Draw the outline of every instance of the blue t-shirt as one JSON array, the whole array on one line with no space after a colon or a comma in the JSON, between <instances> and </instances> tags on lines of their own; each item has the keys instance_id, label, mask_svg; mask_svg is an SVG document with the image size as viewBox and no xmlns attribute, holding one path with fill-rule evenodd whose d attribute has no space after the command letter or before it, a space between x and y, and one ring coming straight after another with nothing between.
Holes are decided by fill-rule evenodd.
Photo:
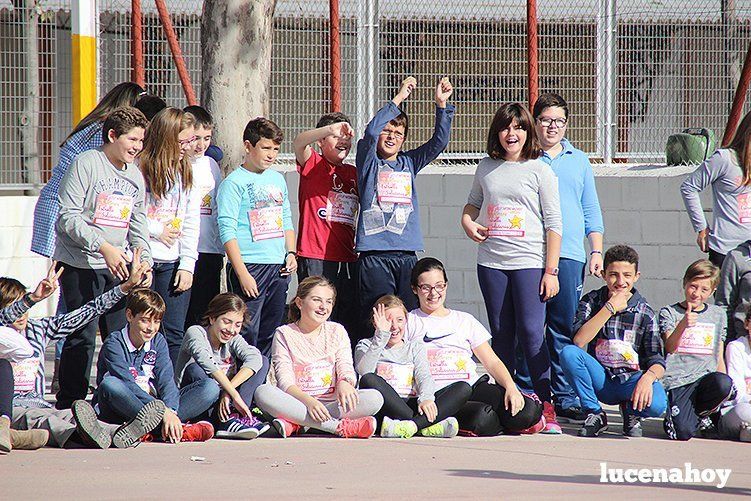
<instances>
[{"instance_id":1,"label":"blue t-shirt","mask_svg":"<svg viewBox=\"0 0 751 501\"><path fill-rule=\"evenodd\" d=\"M259 173L253 173L242 167L238 167L221 182L217 196L218 224L222 245L235 238L238 242L243 262L251 264L283 264L285 256L285 240L284 231L293 230L287 186L284 178L279 172L269 169Z\"/></svg>"},{"instance_id":2,"label":"blue t-shirt","mask_svg":"<svg viewBox=\"0 0 751 501\"><path fill-rule=\"evenodd\" d=\"M584 238L593 232L604 233L604 226L592 169L587 156L580 150L573 147L565 137L561 142L563 149L555 158L551 158L547 153L543 152L539 159L550 165L558 178L560 202L563 224L563 232L560 257L587 263L587 257L584 245Z\"/></svg>"},{"instance_id":3,"label":"blue t-shirt","mask_svg":"<svg viewBox=\"0 0 751 501\"><path fill-rule=\"evenodd\" d=\"M366 128L364 136L357 144L356 164L360 194L360 208L356 242L357 252L376 251L423 251L423 245L417 196L414 186L414 178L420 170L436 158L448 145L451 123L454 115L455 107L449 103L445 108L436 107L435 129L433 135L426 143L415 149L399 153L395 161L387 161L379 158L376 151L379 136L384 127L400 114L400 109L391 100L380 109Z\"/></svg>"}]
</instances>

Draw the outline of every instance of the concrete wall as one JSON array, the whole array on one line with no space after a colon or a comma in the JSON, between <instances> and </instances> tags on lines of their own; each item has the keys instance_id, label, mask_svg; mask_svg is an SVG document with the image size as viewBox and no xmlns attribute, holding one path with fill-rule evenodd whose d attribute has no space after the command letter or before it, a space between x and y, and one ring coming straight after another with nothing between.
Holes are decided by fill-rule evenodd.
<instances>
[{"instance_id":1,"label":"concrete wall","mask_svg":"<svg viewBox=\"0 0 751 501\"><path fill-rule=\"evenodd\" d=\"M612 244L623 243L633 246L640 253L642 277L637 286L655 308L678 299L681 293L680 280L687 265L702 256L695 243L695 237L679 194L679 185L691 168L641 167L595 167L596 183L604 215L606 248ZM452 307L472 313L487 325L487 320L476 276L476 245L466 237L458 221L472 183L474 167L462 167L429 167L418 176L416 186L420 202L421 223L425 239L426 255L435 256L447 265L450 280L449 301ZM46 271L47 260L36 257L29 252L35 197L0 197L0 276L12 275L28 286L34 286ZM291 196L295 222L298 214L297 198L298 176L292 172L285 172ZM49 314L54 311L54 303L35 308L35 314ZM584 290L589 290L602 284L601 280L588 277ZM706 208L712 207L708 192L701 196Z\"/></svg>"}]
</instances>

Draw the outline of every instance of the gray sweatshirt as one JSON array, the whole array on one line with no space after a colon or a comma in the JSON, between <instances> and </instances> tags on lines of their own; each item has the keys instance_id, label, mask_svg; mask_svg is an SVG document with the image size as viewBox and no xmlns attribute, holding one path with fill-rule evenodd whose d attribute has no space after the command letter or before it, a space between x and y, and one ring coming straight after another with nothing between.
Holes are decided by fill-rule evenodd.
<instances>
[{"instance_id":1,"label":"gray sweatshirt","mask_svg":"<svg viewBox=\"0 0 751 501\"><path fill-rule=\"evenodd\" d=\"M698 232L708 227L701 203L699 193L711 185L713 201L713 221L708 243L710 248L723 255L751 237L751 187L741 185L743 174L735 152L729 149L719 149L682 182L680 190L694 230Z\"/></svg>"},{"instance_id":2,"label":"gray sweatshirt","mask_svg":"<svg viewBox=\"0 0 751 501\"><path fill-rule=\"evenodd\" d=\"M478 246L478 264L492 268L510 270L545 267L546 231L551 230L562 236L563 229L557 177L550 166L539 160L531 160L523 162L508 162L487 157L481 160L476 170L473 184L467 203L481 210L476 222L489 228L489 237Z\"/></svg>"},{"instance_id":3,"label":"gray sweatshirt","mask_svg":"<svg viewBox=\"0 0 751 501\"><path fill-rule=\"evenodd\" d=\"M105 269L107 264L98 250L105 241L118 248L127 250L134 247L142 247L144 258L151 262L148 227L144 205L145 184L140 170L134 164L126 164L122 170L116 168L108 159L101 149L85 151L77 157L61 181L58 196L60 211L56 226L56 247L53 259L78 268Z\"/></svg>"},{"instance_id":4,"label":"gray sweatshirt","mask_svg":"<svg viewBox=\"0 0 751 501\"><path fill-rule=\"evenodd\" d=\"M196 362L206 374L210 375L218 370L224 370L229 378L233 377L241 368L247 368L257 372L262 366L263 360L260 351L251 345L240 335L236 335L227 344L222 344L219 350L214 350L210 343L206 329L199 325L193 325L186 332L179 353L175 369L175 380L179 387L186 367Z\"/></svg>"},{"instance_id":5,"label":"gray sweatshirt","mask_svg":"<svg viewBox=\"0 0 751 501\"><path fill-rule=\"evenodd\" d=\"M413 381L417 394L418 402L434 400L435 385L430 373L425 346L420 340L406 341L399 346L388 348L387 345L391 333L383 331L377 331L372 338L360 340L356 346L354 355L355 369L360 376L369 373L375 373L381 376L393 385L388 379L388 374L398 374L388 366L392 365L406 367L413 366ZM399 389L395 388L399 394Z\"/></svg>"},{"instance_id":6,"label":"gray sweatshirt","mask_svg":"<svg viewBox=\"0 0 751 501\"><path fill-rule=\"evenodd\" d=\"M694 328L684 330L679 347L675 352L666 355L666 369L662 382L666 391L695 382L707 374L717 370L719 356L724 347L727 321L725 309L715 305L705 304L705 308L701 312L697 311L697 320ZM686 311L679 303L662 307L659 313L659 323L661 336L673 331L685 315Z\"/></svg>"},{"instance_id":7,"label":"gray sweatshirt","mask_svg":"<svg viewBox=\"0 0 751 501\"><path fill-rule=\"evenodd\" d=\"M727 324L727 340L731 341L746 334L746 330L744 324L746 312L751 304L751 242L746 241L730 251L724 260L720 276L720 281L715 296L715 304L726 308L728 317Z\"/></svg>"}]
</instances>

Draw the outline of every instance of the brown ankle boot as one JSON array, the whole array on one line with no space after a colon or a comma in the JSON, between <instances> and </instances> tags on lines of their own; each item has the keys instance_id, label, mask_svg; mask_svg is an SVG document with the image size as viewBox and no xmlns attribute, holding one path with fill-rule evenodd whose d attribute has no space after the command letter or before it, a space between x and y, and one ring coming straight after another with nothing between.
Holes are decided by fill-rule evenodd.
<instances>
[{"instance_id":1,"label":"brown ankle boot","mask_svg":"<svg viewBox=\"0 0 751 501\"><path fill-rule=\"evenodd\" d=\"M10 434L10 421L8 417L2 416L0 419L0 453L9 453L12 448L12 444Z\"/></svg>"},{"instance_id":2,"label":"brown ankle boot","mask_svg":"<svg viewBox=\"0 0 751 501\"><path fill-rule=\"evenodd\" d=\"M24 450L35 450L44 447L47 443L49 439L49 431L40 429L26 430L18 430L10 429L10 435L13 449Z\"/></svg>"}]
</instances>

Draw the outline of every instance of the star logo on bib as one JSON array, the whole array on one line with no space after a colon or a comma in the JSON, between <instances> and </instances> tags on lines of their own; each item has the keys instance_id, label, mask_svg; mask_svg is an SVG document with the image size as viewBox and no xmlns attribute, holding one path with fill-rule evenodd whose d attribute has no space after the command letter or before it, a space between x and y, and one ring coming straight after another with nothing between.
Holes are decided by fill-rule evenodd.
<instances>
[{"instance_id":1,"label":"star logo on bib","mask_svg":"<svg viewBox=\"0 0 751 501\"><path fill-rule=\"evenodd\" d=\"M708 334L704 337L704 342L705 346L710 346L712 342L713 338L713 336Z\"/></svg>"},{"instance_id":2,"label":"star logo on bib","mask_svg":"<svg viewBox=\"0 0 751 501\"><path fill-rule=\"evenodd\" d=\"M127 207L123 207L120 212L121 216L122 219L126 219L129 217L130 213L130 209Z\"/></svg>"},{"instance_id":3,"label":"star logo on bib","mask_svg":"<svg viewBox=\"0 0 751 501\"><path fill-rule=\"evenodd\" d=\"M455 362L456 367L460 370L464 370L466 367L466 360L462 359L460 359Z\"/></svg>"},{"instance_id":4,"label":"star logo on bib","mask_svg":"<svg viewBox=\"0 0 751 501\"><path fill-rule=\"evenodd\" d=\"M325 385L330 386L332 381L332 375L330 374L325 374L321 379L322 383Z\"/></svg>"},{"instance_id":5,"label":"star logo on bib","mask_svg":"<svg viewBox=\"0 0 751 501\"><path fill-rule=\"evenodd\" d=\"M622 356L623 357L625 361L630 362L633 360L633 357L631 353L627 352L625 353L623 353Z\"/></svg>"},{"instance_id":6,"label":"star logo on bib","mask_svg":"<svg viewBox=\"0 0 751 501\"><path fill-rule=\"evenodd\" d=\"M207 194L203 197L202 201L202 205L205 207L206 207L210 206L211 198L212 197L208 194Z\"/></svg>"},{"instance_id":7,"label":"star logo on bib","mask_svg":"<svg viewBox=\"0 0 751 501\"><path fill-rule=\"evenodd\" d=\"M520 218L518 215L516 215L508 221L511 223L511 228L514 228L521 229L521 224L523 220L524 219Z\"/></svg>"},{"instance_id":8,"label":"star logo on bib","mask_svg":"<svg viewBox=\"0 0 751 501\"><path fill-rule=\"evenodd\" d=\"M169 224L169 226L173 227L175 229L179 230L181 226L182 220L182 219L175 217Z\"/></svg>"}]
</instances>

